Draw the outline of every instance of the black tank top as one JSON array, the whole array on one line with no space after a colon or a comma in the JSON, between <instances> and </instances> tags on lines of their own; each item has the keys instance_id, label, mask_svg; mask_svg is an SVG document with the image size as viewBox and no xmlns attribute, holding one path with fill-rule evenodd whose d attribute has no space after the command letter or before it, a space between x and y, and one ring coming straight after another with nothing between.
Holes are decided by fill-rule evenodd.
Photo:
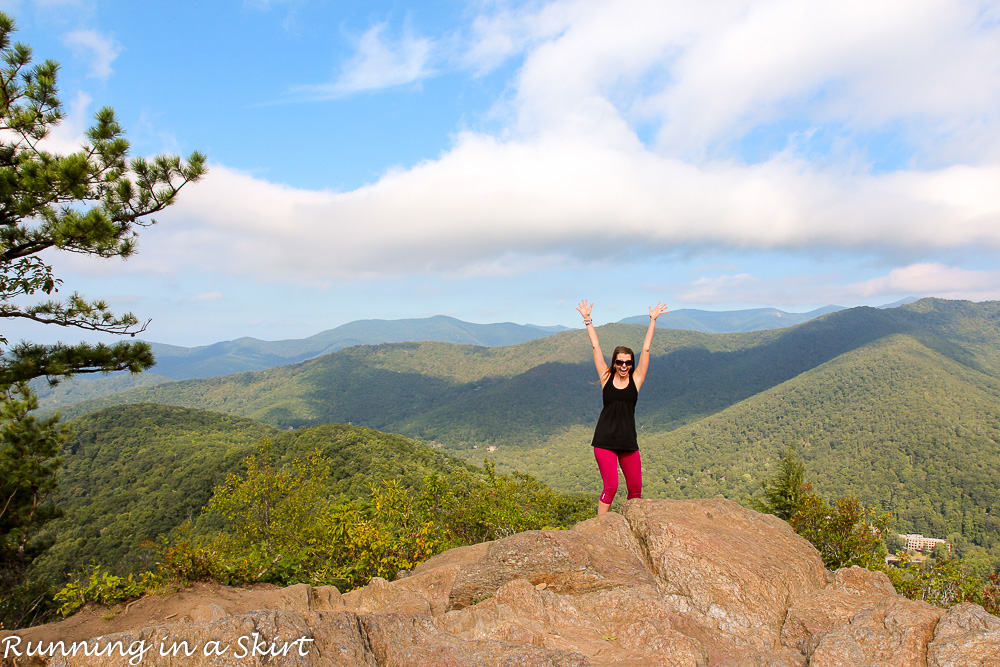
<instances>
[{"instance_id":1,"label":"black tank top","mask_svg":"<svg viewBox=\"0 0 1000 667\"><path fill-rule=\"evenodd\" d=\"M638 449L634 414L638 395L638 390L630 372L628 385L623 389L619 389L614 386L614 376L608 379L602 390L603 406L593 437L592 446L606 449L624 451L634 451Z\"/></svg>"}]
</instances>

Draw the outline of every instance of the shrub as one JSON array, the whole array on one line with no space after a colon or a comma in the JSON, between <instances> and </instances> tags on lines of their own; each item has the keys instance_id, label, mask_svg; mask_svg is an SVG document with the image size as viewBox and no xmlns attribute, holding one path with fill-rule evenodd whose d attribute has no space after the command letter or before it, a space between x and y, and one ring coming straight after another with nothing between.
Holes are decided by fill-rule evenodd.
<instances>
[{"instance_id":1,"label":"shrub","mask_svg":"<svg viewBox=\"0 0 1000 667\"><path fill-rule=\"evenodd\" d=\"M887 551L882 538L892 516L888 513L879 515L873 510L867 509L855 498L842 498L837 500L832 507L813 493L802 497L796 512L789 522L795 531L811 542L819 551L827 567L833 569L857 565L871 569L884 570Z\"/></svg>"},{"instance_id":2,"label":"shrub","mask_svg":"<svg viewBox=\"0 0 1000 667\"><path fill-rule=\"evenodd\" d=\"M89 574L84 574L67 584L54 595L54 600L60 604L58 611L64 618L91 602L109 606L126 600L143 596L146 592L162 583L159 576L150 572L143 573L137 578L130 574L124 578L111 573L100 566L91 566Z\"/></svg>"}]
</instances>

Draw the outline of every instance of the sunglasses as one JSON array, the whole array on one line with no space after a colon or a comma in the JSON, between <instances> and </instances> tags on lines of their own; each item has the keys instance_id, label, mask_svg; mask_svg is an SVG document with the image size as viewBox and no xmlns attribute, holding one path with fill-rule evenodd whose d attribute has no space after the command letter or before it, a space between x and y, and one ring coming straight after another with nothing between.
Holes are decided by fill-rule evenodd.
<instances>
[{"instance_id":1,"label":"sunglasses","mask_svg":"<svg viewBox=\"0 0 1000 667\"><path fill-rule=\"evenodd\" d=\"M633 362L630 360L615 360L614 365L622 367L627 367L625 368L632 366Z\"/></svg>"}]
</instances>

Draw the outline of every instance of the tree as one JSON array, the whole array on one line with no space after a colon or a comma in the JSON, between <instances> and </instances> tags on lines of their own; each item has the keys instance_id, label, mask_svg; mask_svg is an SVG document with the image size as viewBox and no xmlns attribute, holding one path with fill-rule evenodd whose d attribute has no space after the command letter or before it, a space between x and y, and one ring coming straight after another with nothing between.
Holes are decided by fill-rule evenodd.
<instances>
[{"instance_id":1,"label":"tree","mask_svg":"<svg viewBox=\"0 0 1000 667\"><path fill-rule=\"evenodd\" d=\"M904 539L899 534L894 531L887 531L885 534L885 541L886 547L889 553L894 554L905 551L906 543Z\"/></svg>"},{"instance_id":2,"label":"tree","mask_svg":"<svg viewBox=\"0 0 1000 667\"><path fill-rule=\"evenodd\" d=\"M104 300L89 300L74 292L62 301L51 298L63 284L40 254L51 249L105 258L126 258L135 252L137 229L156 222L150 217L173 203L182 186L200 179L206 170L204 156L194 151L184 163L179 157L129 158L129 144L111 108L101 108L80 149L65 156L47 150L45 139L64 116L56 85L58 64L51 60L33 66L30 47L10 41L15 30L14 20L0 11L0 317L26 319L45 324L135 336L147 326L131 313L115 315ZM12 347L0 330L0 474L0 571L0 599L9 601L24 579L10 573L24 573L32 554L43 545L32 544L33 537L49 515L39 504L54 487L58 447L64 435L54 420L35 421L27 412L38 406L24 382L44 375L53 385L60 377L83 373L125 370L138 373L154 364L149 344L138 342L91 345L87 343L44 345L21 342ZM0 625L18 621L8 610L0 609Z\"/></svg>"},{"instance_id":3,"label":"tree","mask_svg":"<svg viewBox=\"0 0 1000 667\"><path fill-rule=\"evenodd\" d=\"M7 388L0 402L0 567L0 622L18 626L35 609L46 591L44 585L23 585L31 561L49 545L32 540L42 525L58 513L45 502L56 487L55 471L59 464L58 453L60 446L68 438L68 428L59 425L56 417L40 419L28 413L38 407L37 400L23 382L15 388Z\"/></svg>"},{"instance_id":4,"label":"tree","mask_svg":"<svg viewBox=\"0 0 1000 667\"><path fill-rule=\"evenodd\" d=\"M15 21L0 12L0 260L0 318L22 318L42 323L134 336L147 326L131 313L116 316L102 299L90 301L75 292L62 302L49 298L30 305L15 304L14 299L57 293L62 282L38 253L51 248L105 258L131 256L136 249L136 228L155 223L150 217L173 203L180 188L205 174L205 157L194 151L185 163L176 156L128 159L129 144L111 108L101 108L86 135L87 141L75 154L58 155L46 150L44 140L64 116L56 88L57 63L50 60L32 67L32 49L20 43L10 43ZM0 387L46 375L51 380L81 372L141 371L154 364L149 346L144 343L45 345L22 343L0 356ZM10 342L0 333L0 345Z\"/></svg>"},{"instance_id":5,"label":"tree","mask_svg":"<svg viewBox=\"0 0 1000 667\"><path fill-rule=\"evenodd\" d=\"M880 514L863 506L857 499L849 497L839 499L831 506L814 494L805 495L798 509L789 521L795 532L805 538L818 549L827 567L832 570L855 565L875 570L884 570L887 551L882 537L888 530L891 514Z\"/></svg>"},{"instance_id":6,"label":"tree","mask_svg":"<svg viewBox=\"0 0 1000 667\"><path fill-rule=\"evenodd\" d=\"M798 459L794 445L789 445L774 475L762 481L763 497L750 499L755 509L775 515L787 521L798 534L805 538L818 549L827 567L834 569L856 565L873 569L884 569L886 552L884 539L891 519L891 513L880 514L863 506L857 499L850 497L840 498L831 506L811 491L812 487L805 479L803 463Z\"/></svg>"},{"instance_id":7,"label":"tree","mask_svg":"<svg viewBox=\"0 0 1000 667\"><path fill-rule=\"evenodd\" d=\"M773 475L762 482L763 492L763 498L755 500L756 509L768 513L773 514L784 520L789 521L796 513L812 486L804 481L804 466L801 460L797 457L794 445L789 445L785 455L779 464L778 469Z\"/></svg>"}]
</instances>

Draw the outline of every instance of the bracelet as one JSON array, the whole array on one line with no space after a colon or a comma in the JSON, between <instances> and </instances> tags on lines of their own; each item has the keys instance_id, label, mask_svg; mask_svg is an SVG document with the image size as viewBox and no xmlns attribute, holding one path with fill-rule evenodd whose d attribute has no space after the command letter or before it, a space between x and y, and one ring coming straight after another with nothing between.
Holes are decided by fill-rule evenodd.
<instances>
[{"instance_id":1,"label":"bracelet","mask_svg":"<svg viewBox=\"0 0 1000 667\"><path fill-rule=\"evenodd\" d=\"M583 322L586 325L591 325L592 323L592 319L586 318L588 319L584 319Z\"/></svg>"}]
</instances>

